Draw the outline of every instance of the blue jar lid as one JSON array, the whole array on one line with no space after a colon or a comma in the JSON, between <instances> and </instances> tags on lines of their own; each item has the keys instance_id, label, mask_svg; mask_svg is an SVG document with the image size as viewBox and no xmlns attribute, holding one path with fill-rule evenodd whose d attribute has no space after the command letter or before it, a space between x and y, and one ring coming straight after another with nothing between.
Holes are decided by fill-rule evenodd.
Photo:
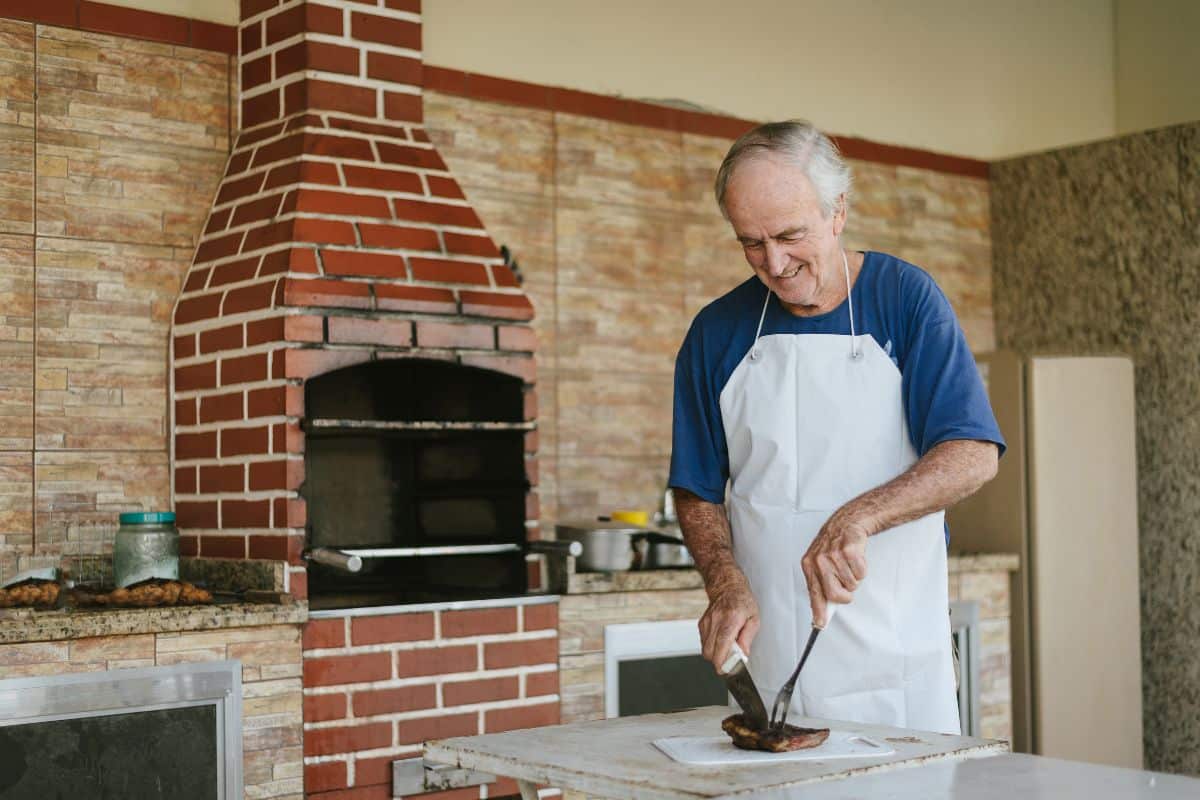
<instances>
[{"instance_id":1,"label":"blue jar lid","mask_svg":"<svg viewBox=\"0 0 1200 800\"><path fill-rule=\"evenodd\" d=\"M119 520L122 525L129 524L151 524L174 523L176 516L174 512L129 512L120 514Z\"/></svg>"}]
</instances>

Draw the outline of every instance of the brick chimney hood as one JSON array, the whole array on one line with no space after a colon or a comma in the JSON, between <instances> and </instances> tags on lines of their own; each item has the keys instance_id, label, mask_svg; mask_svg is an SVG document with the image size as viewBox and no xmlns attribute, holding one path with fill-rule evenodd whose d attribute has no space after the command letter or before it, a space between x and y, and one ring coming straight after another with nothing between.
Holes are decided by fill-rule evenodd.
<instances>
[{"instance_id":1,"label":"brick chimney hood","mask_svg":"<svg viewBox=\"0 0 1200 800\"><path fill-rule=\"evenodd\" d=\"M240 32L240 130L172 319L172 366L174 415L173 488L185 555L287 560L292 593L305 597L302 551L307 511L298 491L304 480L303 385L309 377L366 361L399 357L433 358L502 371L524 379L527 419L535 413L532 306L422 127L420 0L242 0ZM529 434L530 474L537 434ZM531 494L529 517L536 520L536 500Z\"/></svg>"}]
</instances>

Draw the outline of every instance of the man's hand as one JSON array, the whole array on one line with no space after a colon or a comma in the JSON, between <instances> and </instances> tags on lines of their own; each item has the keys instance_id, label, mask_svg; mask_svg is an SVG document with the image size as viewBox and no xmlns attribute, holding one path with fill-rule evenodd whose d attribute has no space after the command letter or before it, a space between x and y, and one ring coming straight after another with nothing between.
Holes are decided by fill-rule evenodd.
<instances>
[{"instance_id":1,"label":"man's hand","mask_svg":"<svg viewBox=\"0 0 1200 800\"><path fill-rule=\"evenodd\" d=\"M725 571L710 590L710 604L699 622L703 656L719 669L727 657L735 640L744 652L749 655L752 643L760 624L759 611L744 574L738 569L733 568Z\"/></svg>"},{"instance_id":2,"label":"man's hand","mask_svg":"<svg viewBox=\"0 0 1200 800\"><path fill-rule=\"evenodd\" d=\"M868 529L853 520L844 507L828 519L800 561L809 593L814 627L824 628L827 620L826 607L828 603L846 604L853 601L852 594L867 575L866 549Z\"/></svg>"}]
</instances>

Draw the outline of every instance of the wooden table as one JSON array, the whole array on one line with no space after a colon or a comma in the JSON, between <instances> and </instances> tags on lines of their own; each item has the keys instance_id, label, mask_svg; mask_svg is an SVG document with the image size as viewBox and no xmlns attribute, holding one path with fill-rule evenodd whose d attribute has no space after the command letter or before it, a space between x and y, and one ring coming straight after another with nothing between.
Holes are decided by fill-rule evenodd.
<instances>
[{"instance_id":1,"label":"wooden table","mask_svg":"<svg viewBox=\"0 0 1200 800\"><path fill-rule=\"evenodd\" d=\"M796 725L835 728L887 742L895 751L893 755L859 759L795 761L776 764L732 765L705 767L677 763L659 751L651 742L662 737L715 735L720 732L720 721L732 711L725 707L710 707L675 713L627 717L432 741L424 745L424 760L517 779L524 800L537 800L536 786L540 784L615 800L730 800L766 790L776 790L936 762L990 756L1008 752L1007 742L894 728L803 718L789 721Z\"/></svg>"}]
</instances>

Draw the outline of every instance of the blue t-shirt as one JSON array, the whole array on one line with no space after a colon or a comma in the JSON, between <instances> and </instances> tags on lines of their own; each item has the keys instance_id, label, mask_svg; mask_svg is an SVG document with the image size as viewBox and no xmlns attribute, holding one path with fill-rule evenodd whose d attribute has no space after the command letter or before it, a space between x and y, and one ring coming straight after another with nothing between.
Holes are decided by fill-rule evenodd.
<instances>
[{"instance_id":1,"label":"blue t-shirt","mask_svg":"<svg viewBox=\"0 0 1200 800\"><path fill-rule=\"evenodd\" d=\"M948 300L926 272L898 258L878 252L868 252L852 291L856 334L870 334L895 363L902 374L902 392L909 433L915 450L921 456L942 441L961 439L992 441L1003 451L1005 446L972 354ZM753 344L766 289L757 277L752 277L706 307L695 317L676 359L674 396L673 439L669 486L688 490L710 503L724 503L729 463L719 398L726 383ZM790 313L774 296L767 309L761 334L851 334L848 303L819 316L801 317Z\"/></svg>"}]
</instances>

